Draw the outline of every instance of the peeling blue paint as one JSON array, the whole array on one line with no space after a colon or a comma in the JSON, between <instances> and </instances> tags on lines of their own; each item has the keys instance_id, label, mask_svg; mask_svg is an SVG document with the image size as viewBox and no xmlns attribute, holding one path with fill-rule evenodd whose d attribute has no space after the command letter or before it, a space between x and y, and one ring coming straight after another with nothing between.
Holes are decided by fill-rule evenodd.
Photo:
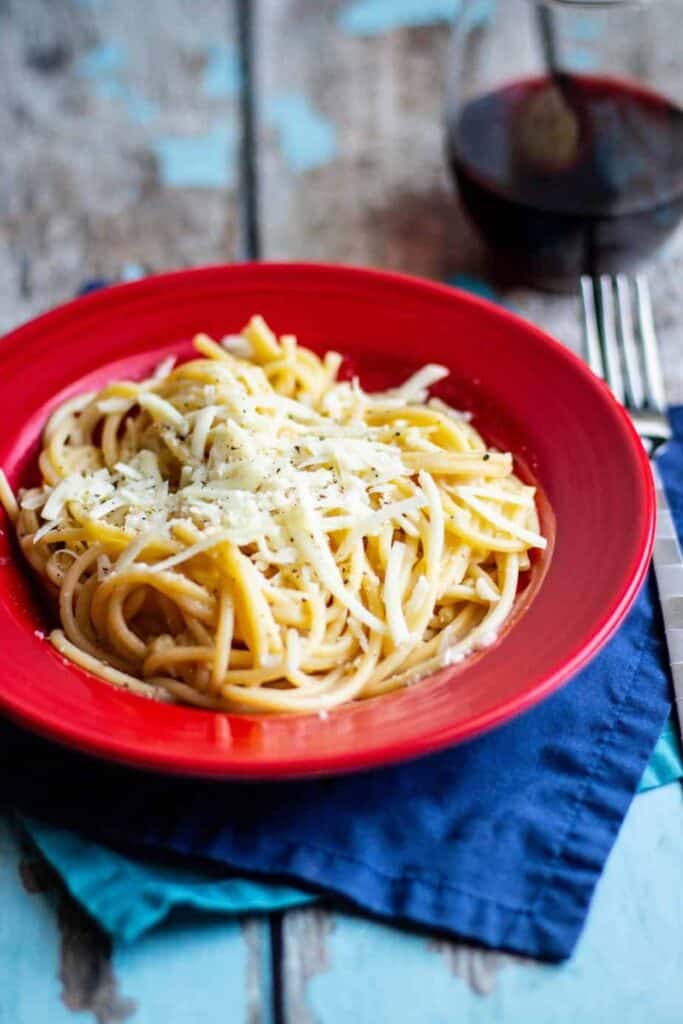
<instances>
[{"instance_id":1,"label":"peeling blue paint","mask_svg":"<svg viewBox=\"0 0 683 1024\"><path fill-rule=\"evenodd\" d=\"M599 38L601 33L599 24L596 19L589 16L585 16L578 18L574 18L572 22L572 33L575 39L585 42L592 42Z\"/></svg>"},{"instance_id":2,"label":"peeling blue paint","mask_svg":"<svg viewBox=\"0 0 683 1024\"><path fill-rule=\"evenodd\" d=\"M496 0L477 0L468 5L463 12L460 24L467 29L472 29L479 28L487 24L494 16L496 9Z\"/></svg>"},{"instance_id":3,"label":"peeling blue paint","mask_svg":"<svg viewBox=\"0 0 683 1024\"><path fill-rule=\"evenodd\" d=\"M284 94L271 98L266 104L266 116L277 132L282 152L288 167L295 172L303 172L323 166L333 160L337 152L337 138L334 124L313 108L306 96L295 94Z\"/></svg>"},{"instance_id":4,"label":"peeling blue paint","mask_svg":"<svg viewBox=\"0 0 683 1024\"><path fill-rule=\"evenodd\" d=\"M105 77L94 82L93 87L95 93L100 97L120 102L131 119L141 124L148 124L160 113L157 105L129 86L115 78Z\"/></svg>"},{"instance_id":5,"label":"peeling blue paint","mask_svg":"<svg viewBox=\"0 0 683 1024\"><path fill-rule=\"evenodd\" d=\"M574 71L588 71L596 68L596 53L588 48L576 46L569 52L567 62L570 68Z\"/></svg>"},{"instance_id":6,"label":"peeling blue paint","mask_svg":"<svg viewBox=\"0 0 683 1024\"><path fill-rule=\"evenodd\" d=\"M115 75L127 66L128 60L126 49L122 44L114 42L104 43L89 50L80 59L77 66L78 73L87 78L94 79Z\"/></svg>"},{"instance_id":7,"label":"peeling blue paint","mask_svg":"<svg viewBox=\"0 0 683 1024\"><path fill-rule=\"evenodd\" d=\"M238 58L234 49L224 45L214 45L208 48L207 63L203 74L202 87L204 95L210 98L223 98L232 97L238 94L240 89L240 75Z\"/></svg>"},{"instance_id":8,"label":"peeling blue paint","mask_svg":"<svg viewBox=\"0 0 683 1024\"><path fill-rule=\"evenodd\" d=\"M124 46L116 42L110 42L93 48L81 57L77 66L77 73L91 81L93 92L99 97L120 102L131 120L141 124L146 124L159 114L158 106L122 80L121 75L128 65L128 55Z\"/></svg>"},{"instance_id":9,"label":"peeling blue paint","mask_svg":"<svg viewBox=\"0 0 683 1024\"><path fill-rule=\"evenodd\" d=\"M140 263L130 261L124 264L121 268L119 278L121 282L128 282L140 279L145 276L145 269Z\"/></svg>"},{"instance_id":10,"label":"peeling blue paint","mask_svg":"<svg viewBox=\"0 0 683 1024\"><path fill-rule=\"evenodd\" d=\"M141 124L147 124L160 114L158 105L152 101L149 100L139 92L128 86L122 84L120 92L120 98L129 117L133 120Z\"/></svg>"},{"instance_id":11,"label":"peeling blue paint","mask_svg":"<svg viewBox=\"0 0 683 1024\"><path fill-rule=\"evenodd\" d=\"M175 136L163 136L152 141L152 148L158 160L160 181L166 186L184 188L222 188L231 186L235 183L237 137L232 125L220 125L203 135L191 137Z\"/></svg>"},{"instance_id":12,"label":"peeling blue paint","mask_svg":"<svg viewBox=\"0 0 683 1024\"><path fill-rule=\"evenodd\" d=\"M450 21L457 15L461 6L460 0L355 0L344 7L340 13L338 20L340 27L350 34L366 36L379 35L398 28L414 26L421 26Z\"/></svg>"},{"instance_id":13,"label":"peeling blue paint","mask_svg":"<svg viewBox=\"0 0 683 1024\"><path fill-rule=\"evenodd\" d=\"M121 83L115 78L104 77L93 82L93 90L99 97L109 99L120 99L122 88Z\"/></svg>"}]
</instances>

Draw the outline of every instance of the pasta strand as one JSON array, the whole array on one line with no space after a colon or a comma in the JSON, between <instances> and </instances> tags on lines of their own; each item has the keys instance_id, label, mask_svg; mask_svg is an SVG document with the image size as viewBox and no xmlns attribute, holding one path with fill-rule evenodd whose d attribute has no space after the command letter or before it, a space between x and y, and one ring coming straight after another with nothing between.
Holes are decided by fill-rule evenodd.
<instances>
[{"instance_id":1,"label":"pasta strand","mask_svg":"<svg viewBox=\"0 0 683 1024\"><path fill-rule=\"evenodd\" d=\"M0 469L0 499L15 527L25 557L57 599L61 627L49 637L60 654L99 677L139 695L207 708L264 713L312 713L387 693L493 643L509 617L532 550L545 548L533 489L515 475L511 453L491 451L469 421L427 393L446 373L443 367L427 365L397 389L366 394L357 381L338 381L341 355L331 352L321 358L288 335L278 337L259 316L221 343L201 333L195 340L197 357L180 365L169 359L144 381L114 381L101 390L72 398L53 413L44 429L39 486L15 494Z\"/></svg>"}]
</instances>

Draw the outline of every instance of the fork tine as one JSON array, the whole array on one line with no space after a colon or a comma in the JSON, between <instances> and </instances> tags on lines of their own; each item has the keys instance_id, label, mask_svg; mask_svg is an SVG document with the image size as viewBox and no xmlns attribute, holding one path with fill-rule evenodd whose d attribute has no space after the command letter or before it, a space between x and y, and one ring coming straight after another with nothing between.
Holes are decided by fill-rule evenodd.
<instances>
[{"instance_id":1,"label":"fork tine","mask_svg":"<svg viewBox=\"0 0 683 1024\"><path fill-rule=\"evenodd\" d=\"M602 340L606 373L605 378L614 395L619 402L623 404L624 400L624 388L619 349L617 341L615 308L613 282L610 275L604 274L599 277L600 295L600 306L602 329Z\"/></svg>"},{"instance_id":2,"label":"fork tine","mask_svg":"<svg viewBox=\"0 0 683 1024\"><path fill-rule=\"evenodd\" d=\"M598 318L593 279L587 275L582 275L581 284L584 335L587 359L589 366L598 377L604 378L604 368L599 335Z\"/></svg>"},{"instance_id":3,"label":"fork tine","mask_svg":"<svg viewBox=\"0 0 683 1024\"><path fill-rule=\"evenodd\" d=\"M644 394L643 381L633 325L631 287L629 278L623 274L618 274L616 278L617 300L619 319L620 333L623 345L624 359L626 374L626 382L629 396L634 408L639 410L644 404Z\"/></svg>"},{"instance_id":4,"label":"fork tine","mask_svg":"<svg viewBox=\"0 0 683 1024\"><path fill-rule=\"evenodd\" d=\"M650 291L647 279L643 274L638 274L635 280L639 322L639 330L643 350L645 371L645 393L648 404L660 412L666 413L666 404L661 366L659 356L658 344L655 330Z\"/></svg>"}]
</instances>

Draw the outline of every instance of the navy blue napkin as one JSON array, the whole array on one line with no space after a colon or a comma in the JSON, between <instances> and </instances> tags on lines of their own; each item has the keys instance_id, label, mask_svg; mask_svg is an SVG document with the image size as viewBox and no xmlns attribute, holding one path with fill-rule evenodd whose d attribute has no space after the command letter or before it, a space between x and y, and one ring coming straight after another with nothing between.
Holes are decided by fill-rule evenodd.
<instances>
[{"instance_id":1,"label":"navy blue napkin","mask_svg":"<svg viewBox=\"0 0 683 1024\"><path fill-rule=\"evenodd\" d=\"M410 763L350 777L277 784L242 784L169 779L95 761L61 749L1 722L0 742L13 771L1 774L0 794L19 809L130 853L226 869L327 893L385 919L430 928L543 959L560 960L570 955L584 922L595 884L670 708L669 680L658 606L650 578L621 630L590 666L549 700L494 732L449 751ZM673 411L677 438L660 460L679 530L683 521L683 407Z\"/></svg>"}]
</instances>

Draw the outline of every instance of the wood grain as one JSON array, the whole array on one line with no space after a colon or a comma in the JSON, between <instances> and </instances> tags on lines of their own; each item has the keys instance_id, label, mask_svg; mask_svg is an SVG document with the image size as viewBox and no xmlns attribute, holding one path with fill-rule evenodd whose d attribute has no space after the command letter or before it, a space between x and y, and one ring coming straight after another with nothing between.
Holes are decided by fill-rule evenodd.
<instances>
[{"instance_id":1,"label":"wood grain","mask_svg":"<svg viewBox=\"0 0 683 1024\"><path fill-rule=\"evenodd\" d=\"M61 985L60 999L68 1010L75 1012L90 1011L98 1024L115 1024L132 1016L136 1010L136 1001L122 997L111 963L111 942L66 892L59 878L34 849L20 839L21 860L18 865L19 876L26 892L33 894L49 894L51 903L55 906L60 940L59 969L58 974Z\"/></svg>"},{"instance_id":2,"label":"wood grain","mask_svg":"<svg viewBox=\"0 0 683 1024\"><path fill-rule=\"evenodd\" d=\"M60 953L59 976L62 987L61 998L67 1009L73 1012L90 1012L98 1024L115 1024L133 1017L138 1005L136 1001L122 995L113 969L111 942L75 902L63 892L59 896L58 915L58 924L60 935Z\"/></svg>"},{"instance_id":3,"label":"wood grain","mask_svg":"<svg viewBox=\"0 0 683 1024\"><path fill-rule=\"evenodd\" d=\"M442 24L404 29L366 38L349 35L339 28L340 14L348 5L342 0L261 0L257 7L258 84L261 129L259 157L264 258L317 259L380 266L444 280L457 273L486 274L488 266L485 250L458 204L444 160L443 115L448 27ZM650 273L670 401L683 402L683 347L679 326L683 301L683 228L656 260ZM336 142L333 158L311 169L293 169L282 136L269 113L275 100L281 95L299 97L334 130ZM577 351L581 348L580 308L576 297L500 287L501 296L515 309ZM528 29L517 23L511 5L499 5L501 44L496 53L500 74L514 69L532 44Z\"/></svg>"},{"instance_id":4,"label":"wood grain","mask_svg":"<svg viewBox=\"0 0 683 1024\"><path fill-rule=\"evenodd\" d=\"M114 945L65 890L60 880L9 821L0 817L0 1024L68 1024L79 1019L104 1024L153 1024L272 1024L268 929L263 917L241 922L219 916L175 915L174 919L129 946Z\"/></svg>"},{"instance_id":5,"label":"wood grain","mask_svg":"<svg viewBox=\"0 0 683 1024\"><path fill-rule=\"evenodd\" d=\"M328 941L334 926L336 916L321 907L303 910L293 910L284 915L282 926L282 938L283 954L280 979L284 1000L286 1020L300 1024L317 1024L317 1019L311 1010L307 996L307 986L317 975L330 969L330 958L328 950Z\"/></svg>"},{"instance_id":6,"label":"wood grain","mask_svg":"<svg viewBox=\"0 0 683 1024\"><path fill-rule=\"evenodd\" d=\"M208 157L221 160L210 147L222 144L221 132L237 137L236 102L229 83L206 83L207 66L222 46L227 59L234 44L228 0L118 0L114 3L83 4L73 0L5 0L0 7L0 136L7 142L0 150L0 330L5 330L42 309L70 297L85 276L116 276L123 264L132 262L154 270L233 258L236 238L235 166L226 167L224 182L215 187L175 186L165 178L164 154L202 161L201 142L208 140ZM195 151L187 146L188 141L201 143Z\"/></svg>"},{"instance_id":7,"label":"wood grain","mask_svg":"<svg viewBox=\"0 0 683 1024\"><path fill-rule=\"evenodd\" d=\"M448 32L443 25L400 31L385 36L362 38L342 33L337 23L344 4L330 0L264 0L257 6L258 80L261 126L260 170L263 246L269 258L318 259L384 266L433 277L443 277L453 265L450 237L458 217L442 158L442 76ZM304 97L314 113L333 129L336 138L334 158L309 169L297 171L288 160L281 134L268 116L274 102L282 95Z\"/></svg>"},{"instance_id":8,"label":"wood grain","mask_svg":"<svg viewBox=\"0 0 683 1024\"><path fill-rule=\"evenodd\" d=\"M496 989L501 971L508 966L530 964L534 962L530 959L465 943L437 940L434 944L434 948L443 955L452 973L459 978L475 995L490 996Z\"/></svg>"}]
</instances>

